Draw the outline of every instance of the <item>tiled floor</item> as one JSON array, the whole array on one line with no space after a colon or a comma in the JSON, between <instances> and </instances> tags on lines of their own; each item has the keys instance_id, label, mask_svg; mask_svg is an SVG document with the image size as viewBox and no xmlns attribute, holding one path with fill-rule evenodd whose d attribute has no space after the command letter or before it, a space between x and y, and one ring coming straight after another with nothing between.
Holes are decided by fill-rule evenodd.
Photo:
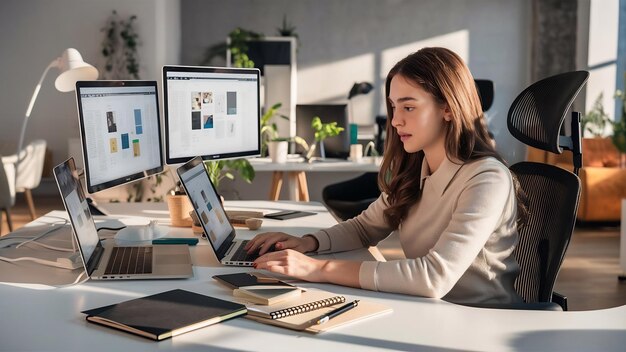
<instances>
[{"instance_id":1,"label":"tiled floor","mask_svg":"<svg viewBox=\"0 0 626 352\"><path fill-rule=\"evenodd\" d=\"M567 296L570 310L586 310L607 308L626 304L626 282L618 282L617 277L621 271L619 267L619 227L577 227L562 267L556 286L556 291ZM64 209L59 197L37 197L35 201L38 215L40 216L52 210ZM18 196L17 203L11 212L15 228L19 228L30 220L25 202L22 196ZM379 247L387 259L395 259L403 257L397 238L391 237L379 244ZM8 231L6 221L3 215L2 232L4 236Z\"/></svg>"}]
</instances>

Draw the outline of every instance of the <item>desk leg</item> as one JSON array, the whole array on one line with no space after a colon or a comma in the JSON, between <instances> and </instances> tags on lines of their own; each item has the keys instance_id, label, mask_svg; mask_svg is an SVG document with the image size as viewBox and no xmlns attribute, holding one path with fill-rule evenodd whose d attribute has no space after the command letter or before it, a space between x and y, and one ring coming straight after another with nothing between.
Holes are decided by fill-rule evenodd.
<instances>
[{"instance_id":1,"label":"desk leg","mask_svg":"<svg viewBox=\"0 0 626 352\"><path fill-rule=\"evenodd\" d=\"M297 173L298 184L299 198L300 201L308 202L310 201L307 182L306 175L305 171L301 171Z\"/></svg>"},{"instance_id":2,"label":"desk leg","mask_svg":"<svg viewBox=\"0 0 626 352\"><path fill-rule=\"evenodd\" d=\"M298 184L298 177L299 171L291 171L287 173L288 177L287 183L288 191L288 199L292 201L300 201L300 194Z\"/></svg>"},{"instance_id":3,"label":"desk leg","mask_svg":"<svg viewBox=\"0 0 626 352\"><path fill-rule=\"evenodd\" d=\"M271 188L269 198L273 201L277 201L279 198L283 180L283 172L281 171L275 171L273 172Z\"/></svg>"}]
</instances>

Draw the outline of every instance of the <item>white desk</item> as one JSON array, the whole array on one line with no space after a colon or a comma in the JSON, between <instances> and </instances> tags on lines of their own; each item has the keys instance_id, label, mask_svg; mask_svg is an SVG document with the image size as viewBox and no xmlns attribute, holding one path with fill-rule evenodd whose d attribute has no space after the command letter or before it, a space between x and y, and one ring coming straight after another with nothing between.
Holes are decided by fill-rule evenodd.
<instances>
[{"instance_id":1,"label":"white desk","mask_svg":"<svg viewBox=\"0 0 626 352\"><path fill-rule=\"evenodd\" d=\"M583 312L554 312L493 310L464 307L438 300L353 289L332 285L303 283L304 287L317 287L345 295L350 299L356 298L378 302L393 307L393 313L366 320L320 335L311 335L261 324L245 319L235 319L189 333L158 343L86 322L80 311L177 288L220 297L228 297L229 291L211 280L211 275L236 272L248 269L218 266L214 261L207 260L206 264L194 266L194 278L186 280L141 281L127 282L90 282L68 288L41 290L10 285L0 285L0 312L2 319L0 330L0 350L93 351L146 351L163 350L242 351L257 350L280 351L372 351L381 349L443 351L475 350L488 351L623 351L626 344L626 306L604 310ZM295 219L288 222L266 221L261 230L276 229L291 230L295 233L306 233L311 229L330 225L335 221L327 212L314 217ZM228 207L263 209L284 209L288 207L306 210L324 211L319 204L304 204L264 202L227 202ZM162 204L143 205L143 213L159 218L167 217ZM108 210L128 213L129 204L112 204ZM4 276L16 266L0 262L0 276ZM195 246L195 261L203 246ZM50 268L49 275L57 275L58 270ZM241 231L241 235L251 236L253 232ZM178 234L189 230L177 229L173 233ZM49 269L37 267L42 272Z\"/></svg>"},{"instance_id":2,"label":"white desk","mask_svg":"<svg viewBox=\"0 0 626 352\"><path fill-rule=\"evenodd\" d=\"M310 163L304 162L304 158L297 156L291 156L286 163L273 163L270 158L264 158L248 159L256 171L269 171L273 172L269 198L271 200L278 200L282 184L284 173L287 173L287 185L289 192L289 200L309 201L309 196L306 172L378 172L380 165L381 159L369 157L365 158L360 162L356 162L339 159L327 159Z\"/></svg>"}]
</instances>

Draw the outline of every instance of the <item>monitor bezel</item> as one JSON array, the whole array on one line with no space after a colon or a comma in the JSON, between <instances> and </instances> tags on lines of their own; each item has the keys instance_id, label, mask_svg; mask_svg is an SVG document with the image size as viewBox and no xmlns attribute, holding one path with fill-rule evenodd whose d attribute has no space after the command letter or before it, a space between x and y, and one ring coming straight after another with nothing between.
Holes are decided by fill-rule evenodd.
<instances>
[{"instance_id":1,"label":"monitor bezel","mask_svg":"<svg viewBox=\"0 0 626 352\"><path fill-rule=\"evenodd\" d=\"M98 81L76 81L76 97L81 140L82 151L87 192L91 194L104 190L122 185L148 177L163 172L164 168L163 152L159 98L157 81L127 80L102 80ZM156 111L158 122L158 127L157 129L160 166L139 172L109 181L97 184L92 184L90 177L90 173L89 160L87 154L84 119L82 107L81 88L110 88L114 87L153 87L155 91L156 107Z\"/></svg>"},{"instance_id":2,"label":"monitor bezel","mask_svg":"<svg viewBox=\"0 0 626 352\"><path fill-rule=\"evenodd\" d=\"M169 116L167 76L168 72L181 72L186 73L190 72L205 73L217 73L234 74L241 73L248 74L252 73L256 74L257 82L257 129L259 136L256 149L252 150L229 153L199 155L204 160L213 160L230 159L246 157L257 157L261 155L261 147L260 124L261 112L260 89L261 78L259 69L255 68L237 68L221 67L199 66L165 65L162 70L163 101L164 117L165 153L165 163L169 165L179 164L188 162L198 155L192 155L174 158L170 156Z\"/></svg>"}]
</instances>

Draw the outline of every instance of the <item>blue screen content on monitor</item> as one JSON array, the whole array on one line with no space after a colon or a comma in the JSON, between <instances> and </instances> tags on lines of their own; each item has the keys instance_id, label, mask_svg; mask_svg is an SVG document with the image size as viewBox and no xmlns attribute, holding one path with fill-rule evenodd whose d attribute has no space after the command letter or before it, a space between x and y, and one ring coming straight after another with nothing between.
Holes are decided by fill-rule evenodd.
<instances>
[{"instance_id":1,"label":"blue screen content on monitor","mask_svg":"<svg viewBox=\"0 0 626 352\"><path fill-rule=\"evenodd\" d=\"M166 161L169 165L185 162L196 156L201 156L205 159L221 159L260 155L260 86L258 69L245 69L175 66L164 66L163 71L165 122Z\"/></svg>"},{"instance_id":2,"label":"blue screen content on monitor","mask_svg":"<svg viewBox=\"0 0 626 352\"><path fill-rule=\"evenodd\" d=\"M92 193L151 175L163 171L157 89L156 81L90 81L92 82L77 82L77 94L83 151L88 191Z\"/></svg>"}]
</instances>

